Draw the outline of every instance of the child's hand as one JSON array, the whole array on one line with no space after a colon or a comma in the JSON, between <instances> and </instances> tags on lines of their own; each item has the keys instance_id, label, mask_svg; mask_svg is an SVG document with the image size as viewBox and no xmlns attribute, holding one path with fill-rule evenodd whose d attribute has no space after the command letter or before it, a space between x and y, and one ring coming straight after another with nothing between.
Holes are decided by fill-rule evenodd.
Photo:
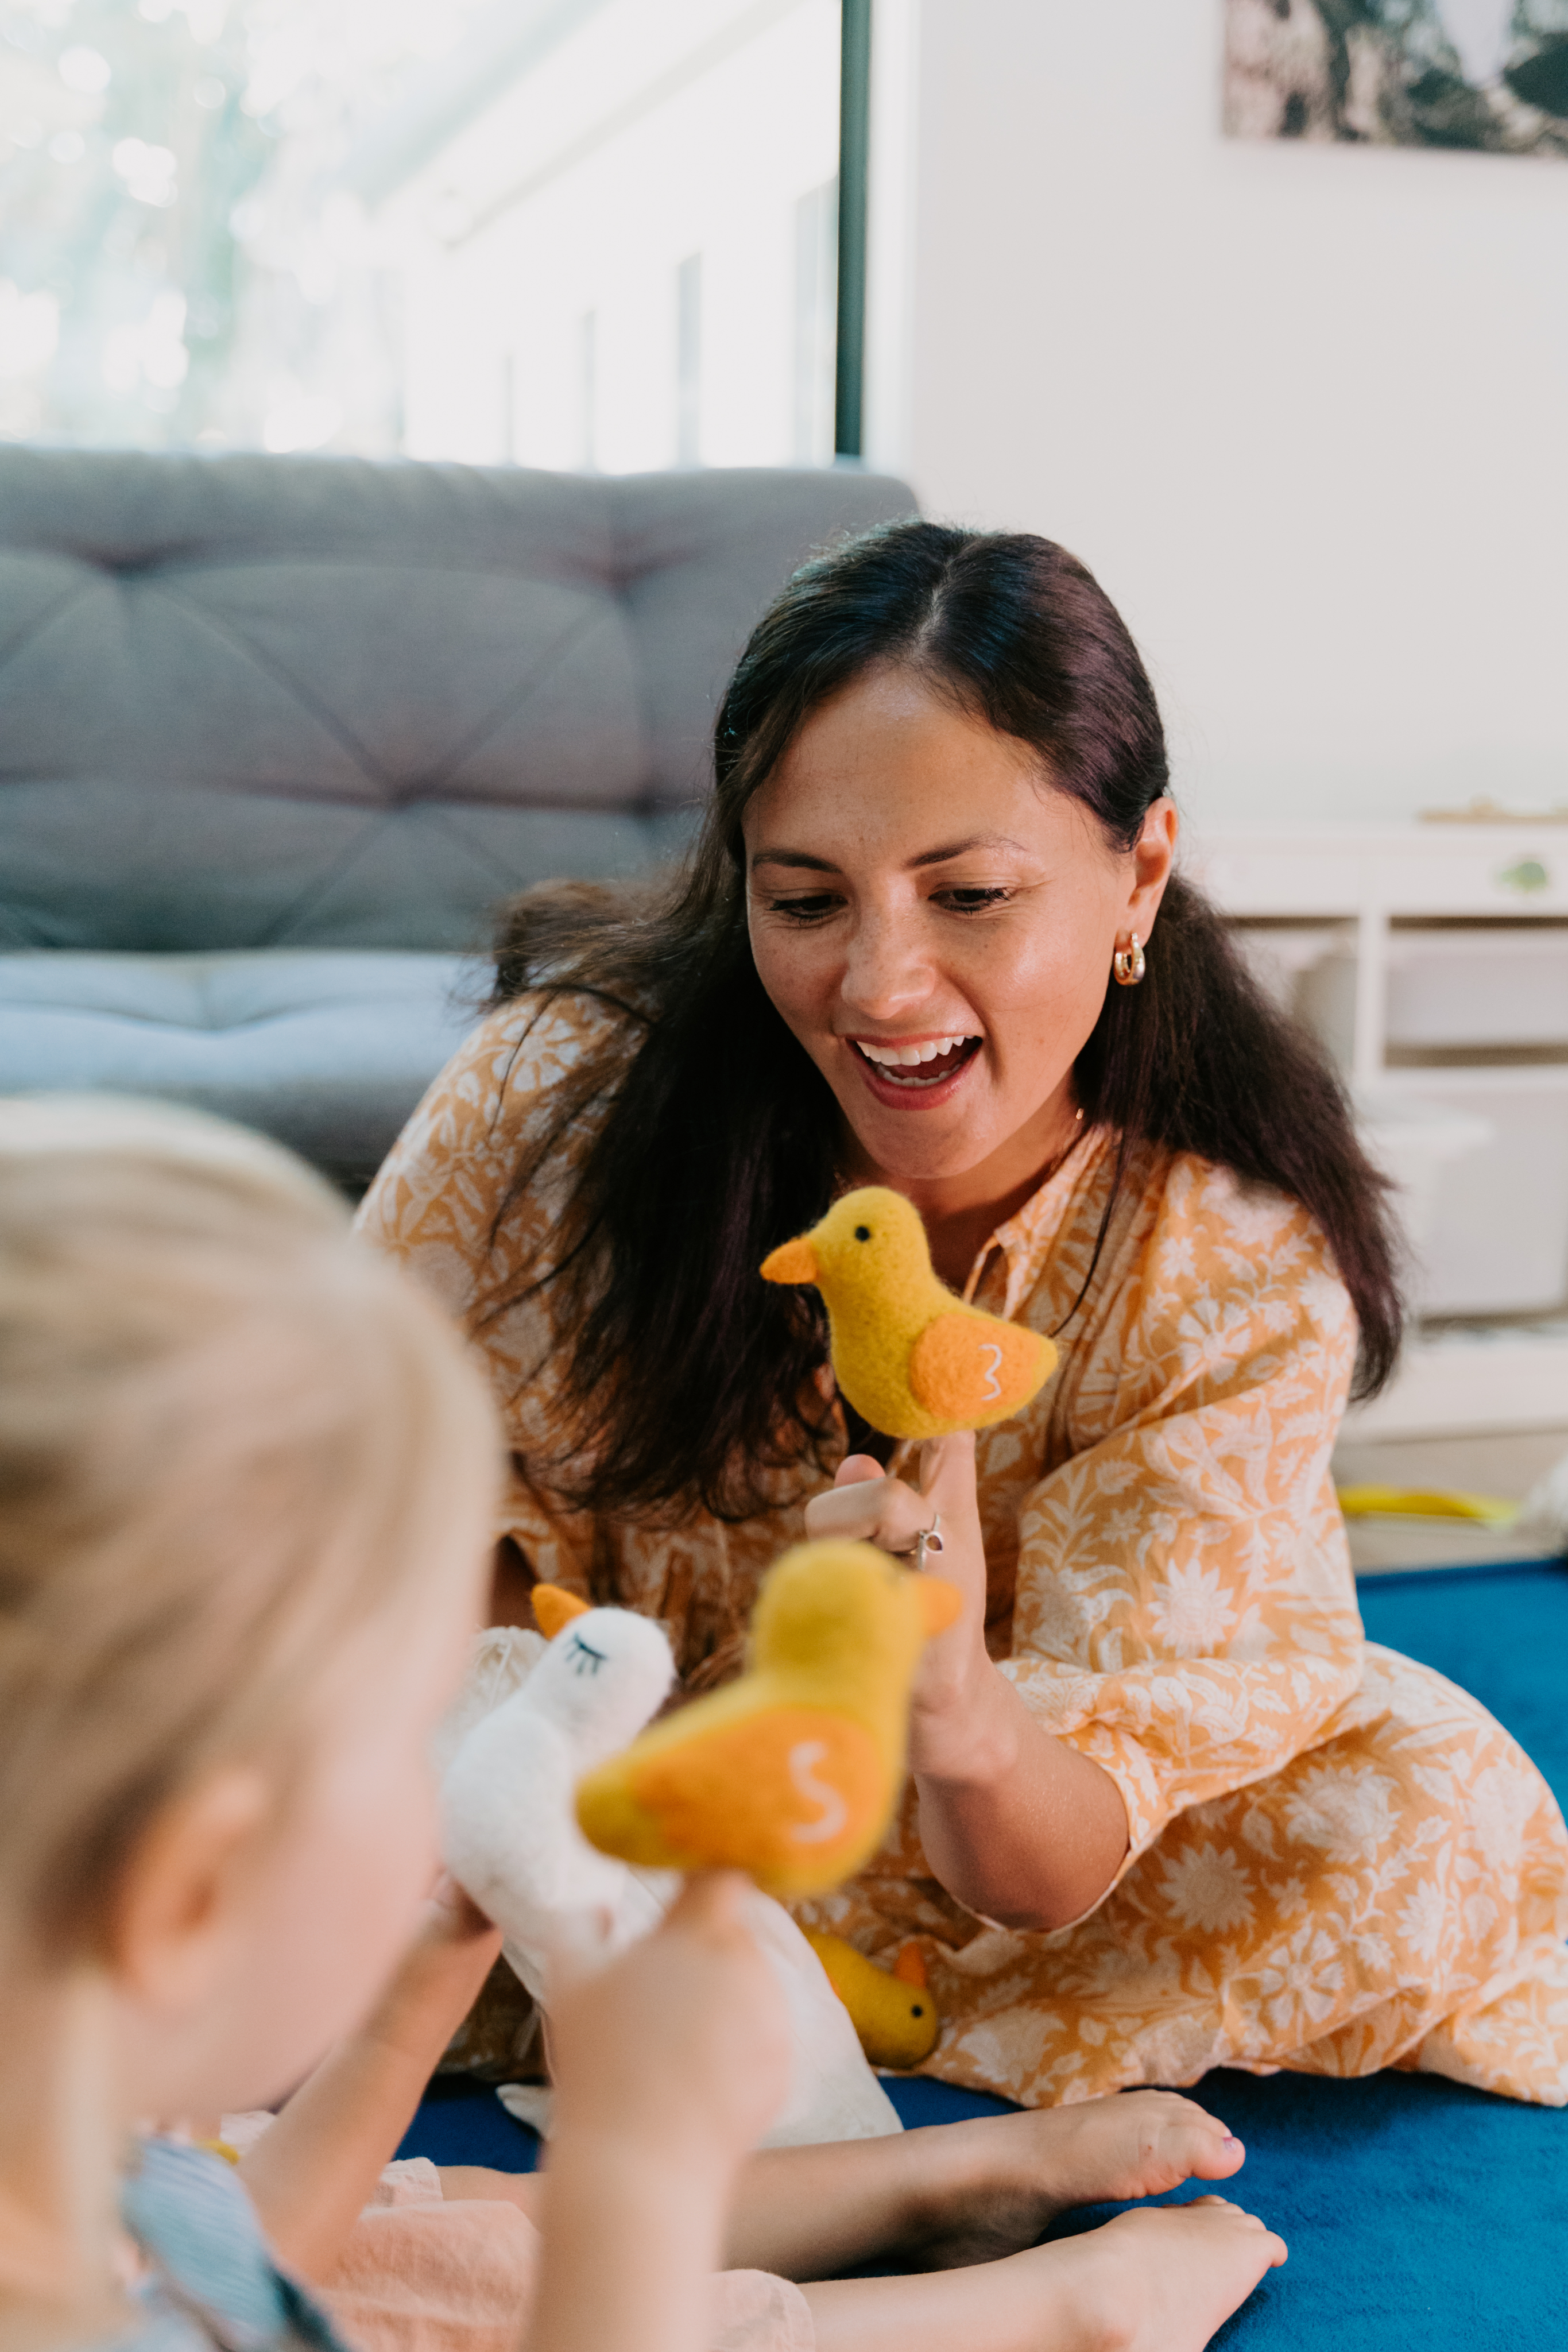
<instances>
[{"instance_id":1,"label":"child's hand","mask_svg":"<svg viewBox=\"0 0 1568 2352\"><path fill-rule=\"evenodd\" d=\"M662 1926L600 1973L572 1978L564 1964L552 1971L549 2023L557 2101L541 2201L542 2256L528 2338L534 2352L678 2352L708 2341L711 2273L721 2266L724 2223L739 2165L787 2095L790 2047L783 1993L740 1915L746 1880L730 1872L691 1878Z\"/></svg>"},{"instance_id":2,"label":"child's hand","mask_svg":"<svg viewBox=\"0 0 1568 2352\"><path fill-rule=\"evenodd\" d=\"M365 2030L377 2040L401 2044L412 2043L423 2053L434 2046L433 2063L469 2011L500 1952L501 1935L455 1881L444 1873L427 1900L416 1932Z\"/></svg>"},{"instance_id":3,"label":"child's hand","mask_svg":"<svg viewBox=\"0 0 1568 2352\"><path fill-rule=\"evenodd\" d=\"M553 1986L549 2017L550 2060L556 2086L555 2141L591 2137L601 2147L656 2151L659 2164L729 2168L752 2148L788 2095L791 2053L787 2011L778 1982L743 1920L740 1906L747 1882L738 1873L715 1873L691 1878L661 1927L600 1973Z\"/></svg>"},{"instance_id":4,"label":"child's hand","mask_svg":"<svg viewBox=\"0 0 1568 2352\"><path fill-rule=\"evenodd\" d=\"M501 1933L450 1874L443 1872L428 1898L409 1957L421 1954L433 1964L476 1969L482 1960L486 1972L499 1953Z\"/></svg>"}]
</instances>

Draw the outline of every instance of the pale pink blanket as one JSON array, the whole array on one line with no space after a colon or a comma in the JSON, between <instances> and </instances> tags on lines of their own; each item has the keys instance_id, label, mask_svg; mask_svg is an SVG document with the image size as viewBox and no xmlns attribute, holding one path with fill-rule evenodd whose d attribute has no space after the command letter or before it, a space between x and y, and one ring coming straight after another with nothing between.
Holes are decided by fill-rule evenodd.
<instances>
[{"instance_id":1,"label":"pale pink blanket","mask_svg":"<svg viewBox=\"0 0 1568 2352\"><path fill-rule=\"evenodd\" d=\"M532 2222L509 2201L444 2200L437 2169L427 2158L396 2161L382 2173L375 2201L362 2212L323 2297L356 2352L525 2352L540 2239ZM814 2352L815 2336L809 2305L796 2285L763 2272L735 2271L715 2276L707 2352ZM242 2150L254 2144L271 2116L225 2116L223 2137Z\"/></svg>"},{"instance_id":2,"label":"pale pink blanket","mask_svg":"<svg viewBox=\"0 0 1568 2352\"><path fill-rule=\"evenodd\" d=\"M540 2240L531 2221L508 2201L444 2200L434 2165L417 2158L388 2168L380 2202L363 2212L325 2295L332 2314L359 2352L526 2352L528 2322ZM812 2352L815 2337L809 2307L797 2286L764 2273L740 2270L715 2277L708 2352Z\"/></svg>"}]
</instances>

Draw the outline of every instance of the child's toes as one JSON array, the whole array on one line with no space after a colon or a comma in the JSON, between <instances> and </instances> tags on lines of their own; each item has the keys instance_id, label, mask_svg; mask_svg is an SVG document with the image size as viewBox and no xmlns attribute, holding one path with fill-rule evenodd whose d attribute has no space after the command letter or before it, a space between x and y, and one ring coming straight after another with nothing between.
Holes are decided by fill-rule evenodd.
<instances>
[{"instance_id":1,"label":"child's toes","mask_svg":"<svg viewBox=\"0 0 1568 2352\"><path fill-rule=\"evenodd\" d=\"M1249 2232L1263 2235L1269 2242L1269 2266L1281 2266L1288 2258L1288 2250L1284 2241L1270 2229L1261 2218L1237 2205L1234 2201L1213 2195L1205 2195L1185 2201L1190 2207L1217 2210L1233 2218L1234 2225Z\"/></svg>"}]
</instances>

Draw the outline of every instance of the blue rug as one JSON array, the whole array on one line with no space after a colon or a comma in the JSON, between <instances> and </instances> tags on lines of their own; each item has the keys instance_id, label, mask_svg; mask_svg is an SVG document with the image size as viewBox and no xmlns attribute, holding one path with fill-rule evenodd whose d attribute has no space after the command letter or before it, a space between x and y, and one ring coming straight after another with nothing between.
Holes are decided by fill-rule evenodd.
<instances>
[{"instance_id":1,"label":"blue rug","mask_svg":"<svg viewBox=\"0 0 1568 2352\"><path fill-rule=\"evenodd\" d=\"M1238 2133L1249 2153L1235 2192L1288 2241L1291 2254L1214 2341L1228 2352L1564 2352L1568 2345L1568 2111L1533 2109L1431 2078L1389 2074L1354 2083L1215 2071L1191 2094ZM1367 1636L1426 1662L1477 1695L1521 1740L1568 1806L1568 1569L1558 1563L1365 1578L1359 1588ZM452 2077L435 2082L400 2153L523 2171L534 2168L538 2143L483 2086ZM1004 2103L917 2077L887 2086L908 2126L1004 2111ZM1073 2234L1121 2209L1104 2206L1072 2214L1051 2234Z\"/></svg>"}]
</instances>

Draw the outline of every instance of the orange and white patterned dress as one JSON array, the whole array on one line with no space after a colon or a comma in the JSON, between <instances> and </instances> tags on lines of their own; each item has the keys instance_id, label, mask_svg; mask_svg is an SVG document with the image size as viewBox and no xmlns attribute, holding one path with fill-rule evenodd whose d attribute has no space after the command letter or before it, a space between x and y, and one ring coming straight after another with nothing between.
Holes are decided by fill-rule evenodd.
<instances>
[{"instance_id":1,"label":"orange and white patterned dress","mask_svg":"<svg viewBox=\"0 0 1568 2352\"><path fill-rule=\"evenodd\" d=\"M1568 2104L1568 1834L1550 1789L1513 1740L1476 1702L1440 1675L1364 1639L1328 1461L1355 1351L1354 1315L1322 1235L1304 1210L1192 1156L1136 1153L1087 1301L1060 1337L1060 1369L1030 1410L978 1438L991 1652L1048 1729L1102 1765L1124 1797L1132 1843L1113 1885L1087 1917L1048 1935L988 1925L946 1894L922 1856L910 1802L883 1852L855 1883L807 1912L874 1954L920 1937L945 2024L929 2072L1030 2104L1070 2102L1137 2083L1188 2084L1216 2063L1356 2076L1389 2065L1423 2068L1537 2103ZM520 1458L548 1429L562 1348L545 1294L497 1316L487 1310L560 1216L581 1144L566 1143L519 1202L502 1210L524 1139L539 1133L552 1084L606 1036L610 1016L588 1001L522 999L485 1019L430 1090L380 1174L361 1213L363 1234L423 1280L475 1334ZM738 1527L699 1517L670 1534L555 1507L516 1472L501 1521L540 1576L664 1620L686 1675L734 1654L764 1570L803 1530L802 1504L822 1475L779 1475L776 1505ZM969 1293L991 1310L1054 1332L1083 1286L1111 1179L1114 1138L1095 1129L978 1255Z\"/></svg>"}]
</instances>

